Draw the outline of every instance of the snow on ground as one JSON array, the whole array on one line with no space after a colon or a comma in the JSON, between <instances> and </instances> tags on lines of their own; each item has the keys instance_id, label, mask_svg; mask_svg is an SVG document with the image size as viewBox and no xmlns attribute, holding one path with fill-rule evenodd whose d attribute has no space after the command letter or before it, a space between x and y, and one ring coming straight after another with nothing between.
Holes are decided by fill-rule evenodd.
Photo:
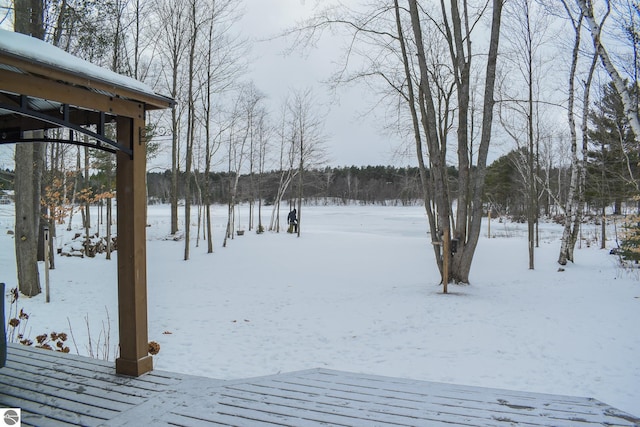
<instances>
[{"instance_id":1,"label":"snow on ground","mask_svg":"<svg viewBox=\"0 0 640 427\"><path fill-rule=\"evenodd\" d=\"M214 254L207 254L205 241L191 247L191 260L183 261L184 243L163 239L169 231L168 206L149 206L148 239L149 339L160 343L161 351L154 359L156 369L227 379L243 378L318 367L400 377L490 387L594 397L630 413L640 415L640 283L637 276L618 269L614 258L595 241L587 249L587 242L595 237L596 226L585 226L582 248L576 250L576 262L558 272L559 226L541 223L540 248L536 250L536 270L529 270L525 225L491 221L491 239L487 239L485 226L472 268L471 285L451 286L449 295L441 294L423 207L341 206L302 207L302 236L268 232L261 235L248 231L222 247L226 207L215 207ZM43 294L31 299L20 298L17 305L31 315L26 333L32 337L45 332L74 332L70 352L86 355L90 335L94 353L102 353L105 335L109 337L110 361L117 341L116 254L110 262L102 255L94 259L56 257L56 269L51 272L51 304L45 304ZM5 232L13 228L13 205L0 206L0 273L8 288L15 287L13 237ZM245 210L239 222L246 228L247 219ZM263 217L266 223L271 210L266 207Z\"/></svg>"}]
</instances>

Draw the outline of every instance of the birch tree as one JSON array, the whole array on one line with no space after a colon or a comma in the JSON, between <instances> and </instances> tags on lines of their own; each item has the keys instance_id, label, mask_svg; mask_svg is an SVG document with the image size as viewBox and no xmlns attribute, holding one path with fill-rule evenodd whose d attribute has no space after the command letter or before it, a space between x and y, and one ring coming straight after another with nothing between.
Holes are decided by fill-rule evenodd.
<instances>
[{"instance_id":1,"label":"birch tree","mask_svg":"<svg viewBox=\"0 0 640 427\"><path fill-rule=\"evenodd\" d=\"M564 207L564 215L563 232L558 263L565 266L568 261L573 262L575 245L578 237L584 203L584 195L586 183L586 169L584 163L587 156L588 147L587 122L590 86L596 63L596 55L592 56L591 64L583 88L582 123L582 133L578 134L576 119L576 96L578 89L576 82L578 78L581 44L581 34L583 22L583 15L575 14L569 4L563 0L563 5L574 31L574 38L569 75L569 83L567 115L571 141L571 155L570 178L567 196ZM579 138L582 142L582 151L578 150Z\"/></svg>"},{"instance_id":2,"label":"birch tree","mask_svg":"<svg viewBox=\"0 0 640 427\"><path fill-rule=\"evenodd\" d=\"M594 12L594 4L595 0L575 0L584 18L593 42L594 47L606 71L611 78L616 89L621 96L625 111L636 138L640 139L640 119L637 99L630 91L628 86L615 65L606 46L603 41L602 29L611 11L611 4L609 0L604 0L604 12L602 20L598 22L595 17ZM636 80L635 85L637 91L638 89L638 84ZM634 50L636 46L634 42Z\"/></svg>"}]
</instances>

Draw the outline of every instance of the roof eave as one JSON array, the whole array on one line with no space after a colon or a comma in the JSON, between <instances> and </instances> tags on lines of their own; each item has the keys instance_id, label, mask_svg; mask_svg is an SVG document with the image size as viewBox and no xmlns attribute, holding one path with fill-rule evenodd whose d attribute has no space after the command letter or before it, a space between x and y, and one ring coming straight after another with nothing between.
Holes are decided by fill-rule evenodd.
<instances>
[{"instance_id":1,"label":"roof eave","mask_svg":"<svg viewBox=\"0 0 640 427\"><path fill-rule=\"evenodd\" d=\"M94 76L86 75L80 72L74 72L64 69L55 67L50 64L31 59L26 59L5 51L0 51L0 62L15 67L24 72L45 77L49 79L80 87L91 89L95 89L112 93L114 96L143 103L146 110L153 110L170 108L175 105L175 101L171 98L155 93L137 90L129 87L118 85L113 82L106 81Z\"/></svg>"}]
</instances>

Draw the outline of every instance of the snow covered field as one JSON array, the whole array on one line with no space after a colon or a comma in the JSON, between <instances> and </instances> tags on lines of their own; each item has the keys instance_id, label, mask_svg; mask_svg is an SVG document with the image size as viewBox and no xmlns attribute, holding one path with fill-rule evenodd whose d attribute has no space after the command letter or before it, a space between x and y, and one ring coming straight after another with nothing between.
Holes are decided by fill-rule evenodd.
<instances>
[{"instance_id":1,"label":"snow covered field","mask_svg":"<svg viewBox=\"0 0 640 427\"><path fill-rule=\"evenodd\" d=\"M154 360L156 369L227 379L250 377L317 367L471 385L593 397L630 413L640 416L640 282L637 275L619 270L613 257L595 243L576 250L576 262L558 272L559 226L542 223L540 248L536 252L536 270L528 270L526 225L492 222L491 231L496 238L487 239L485 226L472 268L471 285L450 287L451 295L441 294L423 207L343 206L302 207L302 237L280 232L237 236L222 249L226 207L215 207L215 254L207 254L205 241L191 248L191 260L183 261L184 243L163 239L169 230L169 206L149 206L148 239L149 338L162 346ZM89 334L94 352L102 354L106 335L110 338L109 357L112 361L117 340L116 253L112 260L56 257L56 269L51 271L51 303L46 305L43 294L31 299L21 297L16 305L30 315L26 331L28 337L50 332L73 332L72 353L88 354ZM13 237L13 205L0 205L0 278L10 289L16 285ZM595 226L585 226L584 235L591 239L595 234ZM246 210L240 222L247 227ZM265 209L264 223L271 210Z\"/></svg>"}]
</instances>

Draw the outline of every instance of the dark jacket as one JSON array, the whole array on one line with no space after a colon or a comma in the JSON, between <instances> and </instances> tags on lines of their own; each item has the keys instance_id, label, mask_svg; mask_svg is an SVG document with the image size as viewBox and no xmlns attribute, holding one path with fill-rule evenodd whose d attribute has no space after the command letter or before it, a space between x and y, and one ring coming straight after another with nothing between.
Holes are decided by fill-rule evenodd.
<instances>
[{"instance_id":1,"label":"dark jacket","mask_svg":"<svg viewBox=\"0 0 640 427\"><path fill-rule=\"evenodd\" d=\"M288 223L291 224L296 224L297 222L297 214L296 209L294 209L289 213L288 218Z\"/></svg>"}]
</instances>

